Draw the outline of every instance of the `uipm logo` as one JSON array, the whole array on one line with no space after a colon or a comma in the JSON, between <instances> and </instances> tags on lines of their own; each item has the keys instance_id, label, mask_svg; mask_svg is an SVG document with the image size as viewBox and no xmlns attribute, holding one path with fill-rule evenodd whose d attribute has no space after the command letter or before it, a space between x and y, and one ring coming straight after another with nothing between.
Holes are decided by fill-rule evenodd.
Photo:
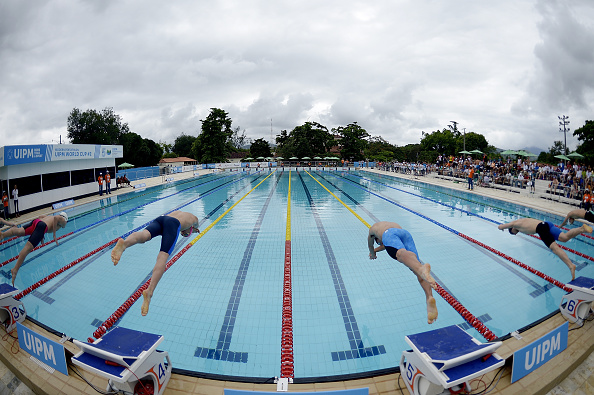
<instances>
[{"instance_id":1,"label":"uipm logo","mask_svg":"<svg viewBox=\"0 0 594 395\"><path fill-rule=\"evenodd\" d=\"M31 148L14 148L9 151L8 159L22 159L37 158L42 157L41 148L39 147L33 147Z\"/></svg>"}]
</instances>

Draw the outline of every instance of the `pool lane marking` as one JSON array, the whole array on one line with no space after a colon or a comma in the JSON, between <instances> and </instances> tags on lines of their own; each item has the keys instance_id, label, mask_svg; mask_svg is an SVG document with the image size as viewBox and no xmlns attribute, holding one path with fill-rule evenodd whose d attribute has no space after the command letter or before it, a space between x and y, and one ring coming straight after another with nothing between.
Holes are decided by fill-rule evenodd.
<instances>
[{"instance_id":1,"label":"pool lane marking","mask_svg":"<svg viewBox=\"0 0 594 395\"><path fill-rule=\"evenodd\" d=\"M121 305L93 334L93 337L97 339L107 332L132 305L142 296L142 292L147 288L150 282L150 278L130 296L128 300ZM255 186L223 213L196 237L185 246L182 250L169 260L165 268L165 272L190 248L210 230L217 223L223 218L246 197L277 171L276 170L272 172ZM89 340L93 340L90 337Z\"/></svg>"},{"instance_id":2,"label":"pool lane marking","mask_svg":"<svg viewBox=\"0 0 594 395\"><path fill-rule=\"evenodd\" d=\"M218 180L212 180L174 193L143 204L121 212L85 226L70 232L57 238L58 241L68 236L73 235L76 237L82 232L90 228L138 209L161 200L168 198L189 190ZM226 182L206 192L204 196L217 190L228 184L236 183L246 177L247 175L235 180ZM13 257L1 263L0 264L0 268L11 262L18 259L18 255ZM53 241L42 244L33 249L32 252L52 243ZM25 262L23 262L23 266L35 259L38 256L33 256ZM123 238L136 230L123 234ZM75 238L70 238L69 241ZM24 240L24 237L20 239Z\"/></svg>"},{"instance_id":3,"label":"pool lane marking","mask_svg":"<svg viewBox=\"0 0 594 395\"><path fill-rule=\"evenodd\" d=\"M505 261L494 255L486 251L484 251L478 246L468 240L464 240L468 245L482 252L484 255L515 275L536 289L529 294L533 297L536 297L548 290L549 284L542 286L525 274L520 270L516 269L516 267L505 263ZM378 223L378 220L370 213L356 200L351 197L341 188L333 183L318 172L317 174L336 189L348 197L355 204L363 210ZM458 299L453 293L439 278L433 271L432 274L435 279L444 289L446 291L455 298ZM535 242L535 245L542 245Z\"/></svg>"},{"instance_id":4,"label":"pool lane marking","mask_svg":"<svg viewBox=\"0 0 594 395\"><path fill-rule=\"evenodd\" d=\"M120 237L114 239L98 248L78 258L67 265L61 268L30 286L15 296L15 299L19 300L28 294L55 277L76 265L87 258L97 253L103 254L107 251L106 248L116 243ZM214 188L206 193L201 195L197 198L185 204L190 204L207 196L222 188L226 183L218 187ZM152 220L124 234L122 237L124 237L147 226ZM243 177L231 183L237 182L246 177ZM120 213L119 215L133 210L133 209ZM68 234L61 236L65 238ZM52 243L50 242L45 245ZM81 229L88 228L86 227Z\"/></svg>"},{"instance_id":5,"label":"pool lane marking","mask_svg":"<svg viewBox=\"0 0 594 395\"><path fill-rule=\"evenodd\" d=\"M281 355L280 378L294 378L293 332L292 307L292 275L291 271L292 267L291 238L291 170L289 170L289 178L287 200L287 212L285 236L285 253L284 266L283 289L282 321L281 330Z\"/></svg>"},{"instance_id":6,"label":"pool lane marking","mask_svg":"<svg viewBox=\"0 0 594 395\"><path fill-rule=\"evenodd\" d=\"M101 251L88 258L83 264L78 266L64 277L59 280L44 292L33 291L33 295L49 304L53 303L54 299L49 296L50 295L61 286L109 250L107 249L102 249ZM210 190L201 193L199 197L191 200L162 215L164 215L193 203L219 190L229 183L225 183ZM224 205L243 190L247 186L243 186L237 191L232 194L214 209L200 221L200 225L207 219L209 218ZM172 254L173 255L179 251L182 245L186 242L185 238L182 238L177 242ZM125 236L130 234L147 226L152 220L140 226L125 234ZM151 270L135 289L139 287L151 277L152 272ZM93 325L97 327L103 322L97 319L96 319L94 320L99 323ZM259 176L250 182L252 183L256 181L259 177ZM109 245L108 243L104 247Z\"/></svg>"},{"instance_id":7,"label":"pool lane marking","mask_svg":"<svg viewBox=\"0 0 594 395\"><path fill-rule=\"evenodd\" d=\"M298 172L299 177L307 197L322 243L333 282L341 312L347 336L350 346L350 350L336 351L331 352L332 361L340 361L374 356L387 353L384 345L365 347L350 301L347 290L340 272L340 269L321 219L319 215L314 201L300 173ZM364 223L367 224L364 220L343 203L348 209ZM318 183L342 203L342 201L333 194L318 181ZM317 181L311 174L305 171L311 177Z\"/></svg>"},{"instance_id":8,"label":"pool lane marking","mask_svg":"<svg viewBox=\"0 0 594 395\"><path fill-rule=\"evenodd\" d=\"M487 258L492 260L524 281L535 289L530 295L535 298L549 289L550 283L543 286L539 284L528 276L524 274L513 266L507 264L497 256L490 253L488 251L480 250ZM433 273L433 276L449 294L455 297L453 293L444 283L439 280L437 276ZM335 185L321 175L322 180L323 179L339 191L345 193L341 188ZM469 245L479 250L479 247L469 240L465 240ZM547 248L540 243L535 242L534 244L539 247ZM350 199L356 204L359 205L354 199ZM353 183L353 182L345 178L344 180ZM578 266L580 269L586 264Z\"/></svg>"},{"instance_id":9,"label":"pool lane marking","mask_svg":"<svg viewBox=\"0 0 594 395\"><path fill-rule=\"evenodd\" d=\"M383 196L363 187L357 183L345 178L346 181L382 199L433 223L463 238L473 242L478 245L498 255L523 268L544 279L554 285L568 292L572 292L572 288L568 287L563 283L511 257L493 248L451 228L446 225L424 215Z\"/></svg>"},{"instance_id":10,"label":"pool lane marking","mask_svg":"<svg viewBox=\"0 0 594 395\"><path fill-rule=\"evenodd\" d=\"M248 363L248 352L242 352L230 351L230 347L236 319L241 299L243 289L252 257L252 256L265 214L281 177L277 177L276 181L270 191L257 219L244 252L234 283L225 314L223 323L219 332L217 344L215 348L203 347L198 346L194 353L194 357L233 362L237 362Z\"/></svg>"},{"instance_id":11,"label":"pool lane marking","mask_svg":"<svg viewBox=\"0 0 594 395\"><path fill-rule=\"evenodd\" d=\"M446 207L456 210L460 211L469 215L475 216L498 225L501 223L489 218L472 212L467 210L460 209L454 206L420 195L388 185L384 183L357 175L352 175L352 176L378 184L379 184L394 190L412 195L413 196L428 200L434 203L437 203ZM565 246L560 244L558 244L561 248L565 250L573 253L579 256L589 260L594 261L594 258ZM592 245L583 239L575 239L590 245ZM586 234L581 233L580 236L587 237L591 237ZM342 178L348 181L354 182L345 177ZM533 235L529 235L531 236L540 239L539 237ZM556 227L560 226L555 225Z\"/></svg>"},{"instance_id":12,"label":"pool lane marking","mask_svg":"<svg viewBox=\"0 0 594 395\"><path fill-rule=\"evenodd\" d=\"M471 325L486 339L490 341L496 339L497 337L494 333L464 307L460 302L444 289L441 285L436 283L435 291L447 302ZM354 214L370 229L370 225L368 224L352 210L347 206L314 177L309 173L305 172L314 180L330 193ZM401 207L425 218L429 218L423 215L405 207ZM369 191L368 192L389 201L381 196ZM395 204L400 207L400 205L394 202L391 203ZM352 182L354 184L360 187L359 185ZM436 221L431 221L438 224ZM351 182L350 180L346 179L347 181Z\"/></svg>"}]
</instances>

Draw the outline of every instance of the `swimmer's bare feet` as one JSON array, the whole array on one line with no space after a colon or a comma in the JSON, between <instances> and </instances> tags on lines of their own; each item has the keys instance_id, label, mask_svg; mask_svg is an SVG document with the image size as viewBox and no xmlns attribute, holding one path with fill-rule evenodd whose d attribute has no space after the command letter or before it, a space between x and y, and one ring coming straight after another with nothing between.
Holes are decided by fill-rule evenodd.
<instances>
[{"instance_id":1,"label":"swimmer's bare feet","mask_svg":"<svg viewBox=\"0 0 594 395\"><path fill-rule=\"evenodd\" d=\"M568 265L570 269L572 276L572 280L575 280L575 277L576 265L572 263L571 266Z\"/></svg>"},{"instance_id":2,"label":"swimmer's bare feet","mask_svg":"<svg viewBox=\"0 0 594 395\"><path fill-rule=\"evenodd\" d=\"M146 316L148 312L149 308L150 301L151 299L151 295L149 295L148 290L144 290L143 293L143 303L141 309L141 314L142 316Z\"/></svg>"},{"instance_id":3,"label":"swimmer's bare feet","mask_svg":"<svg viewBox=\"0 0 594 395\"><path fill-rule=\"evenodd\" d=\"M114 266L117 265L120 259L123 252L126 248L124 243L124 239L120 238L117 242L111 253L111 257L112 261L114 264Z\"/></svg>"},{"instance_id":4,"label":"swimmer's bare feet","mask_svg":"<svg viewBox=\"0 0 594 395\"><path fill-rule=\"evenodd\" d=\"M438 313L435 300L432 296L427 299L427 318L428 324L431 324L436 321L437 317L438 317Z\"/></svg>"},{"instance_id":5,"label":"swimmer's bare feet","mask_svg":"<svg viewBox=\"0 0 594 395\"><path fill-rule=\"evenodd\" d=\"M18 274L18 269L14 268L11 269L12 282L12 286L14 287L14 283L16 278L17 272Z\"/></svg>"},{"instance_id":6,"label":"swimmer's bare feet","mask_svg":"<svg viewBox=\"0 0 594 395\"><path fill-rule=\"evenodd\" d=\"M589 225L585 224L583 224L582 227L584 231L583 233L592 233L593 229Z\"/></svg>"},{"instance_id":7,"label":"swimmer's bare feet","mask_svg":"<svg viewBox=\"0 0 594 395\"><path fill-rule=\"evenodd\" d=\"M431 267L429 263L424 263L426 264L421 265L420 274L422 279L428 282L433 289L437 289L437 284L436 282L431 275Z\"/></svg>"}]
</instances>

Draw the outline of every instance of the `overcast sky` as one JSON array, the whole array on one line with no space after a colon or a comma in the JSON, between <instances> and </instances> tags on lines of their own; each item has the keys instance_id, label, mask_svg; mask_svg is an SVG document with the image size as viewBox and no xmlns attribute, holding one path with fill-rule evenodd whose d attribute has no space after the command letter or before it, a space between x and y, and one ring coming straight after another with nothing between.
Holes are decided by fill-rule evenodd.
<instances>
[{"instance_id":1,"label":"overcast sky","mask_svg":"<svg viewBox=\"0 0 594 395\"><path fill-rule=\"evenodd\" d=\"M0 146L65 141L68 116L73 108L101 110L109 106L128 123L131 131L157 142L171 143L182 133L196 136L211 107L223 108L248 137L265 139L310 120L331 128L356 122L370 133L399 146L420 141L423 132L439 131L455 120L461 130L483 134L491 145L508 150L534 146L547 150L556 141L564 141L557 116L569 116L568 148L573 151L578 143L571 133L594 116L594 0L501 0L490 2L471 0L292 0L223 0L209 1L187 0L158 1L152 0L1 0L0 9Z\"/></svg>"}]
</instances>

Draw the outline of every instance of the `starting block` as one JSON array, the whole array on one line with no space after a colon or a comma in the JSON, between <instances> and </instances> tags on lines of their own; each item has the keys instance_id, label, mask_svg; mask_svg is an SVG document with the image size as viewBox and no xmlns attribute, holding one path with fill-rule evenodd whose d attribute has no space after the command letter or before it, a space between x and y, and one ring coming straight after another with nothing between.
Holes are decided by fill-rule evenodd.
<instances>
[{"instance_id":1,"label":"starting block","mask_svg":"<svg viewBox=\"0 0 594 395\"><path fill-rule=\"evenodd\" d=\"M590 313L592 309L592 303L594 300L594 279L581 276L566 284L566 285L574 290L563 296L560 303L560 311L567 321L573 323L582 324L584 320Z\"/></svg>"},{"instance_id":2,"label":"starting block","mask_svg":"<svg viewBox=\"0 0 594 395\"><path fill-rule=\"evenodd\" d=\"M120 327L116 327L94 343L81 342L73 339L74 344L82 350L71 359L74 364L108 379L107 391L119 390L136 394L143 386L153 390L153 394L162 395L171 376L172 366L167 352L155 350L157 346L163 341L163 336L133 330Z\"/></svg>"},{"instance_id":3,"label":"starting block","mask_svg":"<svg viewBox=\"0 0 594 395\"><path fill-rule=\"evenodd\" d=\"M456 325L405 337L406 342L411 346L413 350L403 351L400 363L400 370L410 395L427 395L450 394L450 388L466 386L466 391L470 391L469 381L504 365L505 361L494 352L501 346L502 342L481 343Z\"/></svg>"},{"instance_id":4,"label":"starting block","mask_svg":"<svg viewBox=\"0 0 594 395\"><path fill-rule=\"evenodd\" d=\"M13 297L19 290L6 283L2 283L0 286L0 322L4 324L7 332L10 333L16 326L17 321L21 323L26 319L26 311L23 303L17 300Z\"/></svg>"}]
</instances>

